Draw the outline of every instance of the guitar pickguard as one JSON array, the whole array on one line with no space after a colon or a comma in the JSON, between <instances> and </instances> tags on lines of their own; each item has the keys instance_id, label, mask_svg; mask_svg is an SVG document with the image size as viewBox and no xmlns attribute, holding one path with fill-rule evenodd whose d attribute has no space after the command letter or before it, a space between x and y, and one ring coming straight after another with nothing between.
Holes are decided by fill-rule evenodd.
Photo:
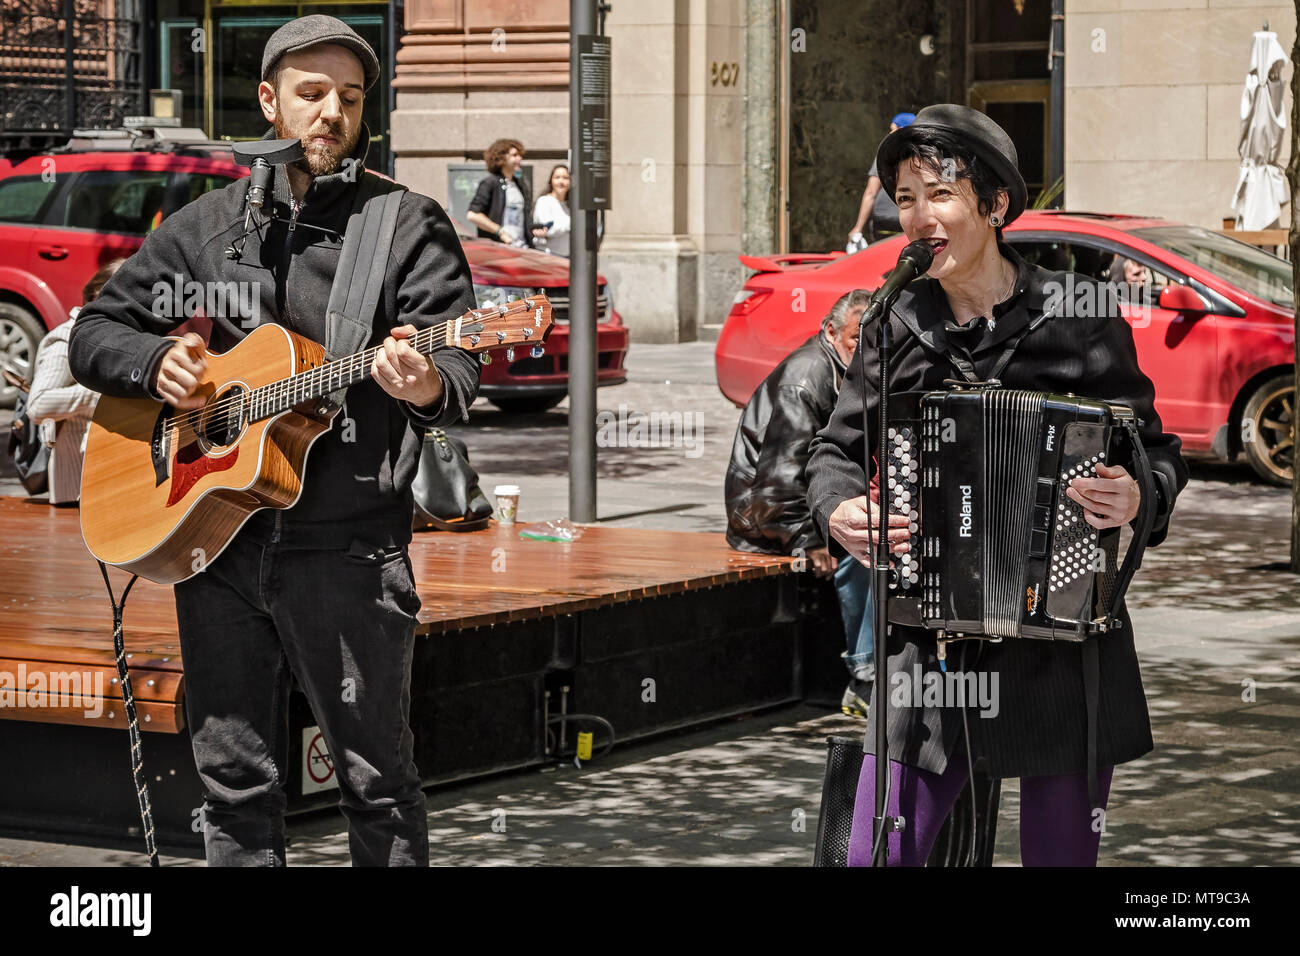
<instances>
[{"instance_id":1,"label":"guitar pickguard","mask_svg":"<svg viewBox=\"0 0 1300 956\"><path fill-rule=\"evenodd\" d=\"M166 505L170 506L181 500L199 479L206 475L230 469L238 458L239 449L236 445L220 458L213 458L205 455L197 441L192 441L178 450L172 467L172 481Z\"/></svg>"}]
</instances>

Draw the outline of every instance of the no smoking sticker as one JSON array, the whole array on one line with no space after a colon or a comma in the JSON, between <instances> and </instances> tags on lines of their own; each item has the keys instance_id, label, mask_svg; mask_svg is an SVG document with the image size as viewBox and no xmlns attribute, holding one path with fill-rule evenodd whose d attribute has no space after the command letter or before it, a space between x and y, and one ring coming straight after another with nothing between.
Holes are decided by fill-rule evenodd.
<instances>
[{"instance_id":1,"label":"no smoking sticker","mask_svg":"<svg viewBox=\"0 0 1300 956\"><path fill-rule=\"evenodd\" d=\"M317 726L310 726L303 729L303 760L301 776L301 792L305 794L338 788L332 761L321 733Z\"/></svg>"}]
</instances>

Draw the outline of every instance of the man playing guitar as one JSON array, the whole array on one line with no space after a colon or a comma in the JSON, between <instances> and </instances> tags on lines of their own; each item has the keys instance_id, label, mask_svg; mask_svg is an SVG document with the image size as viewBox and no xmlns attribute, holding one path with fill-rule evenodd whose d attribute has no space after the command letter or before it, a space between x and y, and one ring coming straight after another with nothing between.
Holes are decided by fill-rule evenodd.
<instances>
[{"instance_id":1,"label":"man playing guitar","mask_svg":"<svg viewBox=\"0 0 1300 956\"><path fill-rule=\"evenodd\" d=\"M188 721L197 768L204 787L203 829L209 865L284 865L289 677L305 692L334 761L354 865L428 865L425 805L408 721L414 629L420 605L406 548L411 538L412 486L425 428L465 417L478 388L478 362L463 350L441 347L424 356L406 341L418 331L475 308L470 272L453 226L437 202L408 191L403 197L368 347L379 346L368 377L349 387L343 409L311 450L297 501L289 509L264 508L250 517L219 555L199 556L202 571L175 585ZM289 22L272 35L264 53L258 99L276 139L300 139L306 156L290 166L276 166L258 228L245 232L247 177L198 199L164 221L80 316L70 341L70 366L77 381L109 396L162 400L178 411L201 407L199 379L206 367L202 337L164 338L187 318L159 305L158 283L253 289L261 325L274 321L317 343L326 343L327 304L354 198L363 179L369 133L362 121L363 95L379 78L379 63L369 44L333 16L313 15ZM210 313L212 354L230 350L258 323Z\"/></svg>"}]
</instances>

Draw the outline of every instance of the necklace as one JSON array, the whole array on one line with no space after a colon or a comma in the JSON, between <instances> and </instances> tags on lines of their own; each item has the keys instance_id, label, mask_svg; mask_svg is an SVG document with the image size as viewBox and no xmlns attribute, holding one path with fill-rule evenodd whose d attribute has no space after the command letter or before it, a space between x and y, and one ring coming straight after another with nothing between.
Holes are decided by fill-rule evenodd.
<instances>
[{"instance_id":1,"label":"necklace","mask_svg":"<svg viewBox=\"0 0 1300 956\"><path fill-rule=\"evenodd\" d=\"M999 296L996 305L1008 299L1014 290L1018 276L1013 266L1010 284L1006 287L1004 292ZM995 330L997 320L991 313L987 322L987 327L991 330Z\"/></svg>"}]
</instances>

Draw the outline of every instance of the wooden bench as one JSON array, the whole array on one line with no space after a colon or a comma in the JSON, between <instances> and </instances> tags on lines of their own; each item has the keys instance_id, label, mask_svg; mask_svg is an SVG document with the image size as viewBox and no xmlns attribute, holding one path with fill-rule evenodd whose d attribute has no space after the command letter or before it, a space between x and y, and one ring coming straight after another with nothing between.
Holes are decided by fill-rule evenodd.
<instances>
[{"instance_id":1,"label":"wooden bench","mask_svg":"<svg viewBox=\"0 0 1300 956\"><path fill-rule=\"evenodd\" d=\"M100 571L82 542L77 509L57 508L35 499L0 498L0 526L4 531L0 549L0 719L126 728L126 720L113 650L112 611ZM124 633L130 673L141 729L157 733L178 733L185 727L183 671L176 634L176 618L170 590L140 579L133 587L127 603ZM130 576L110 568L117 598Z\"/></svg>"},{"instance_id":2,"label":"wooden bench","mask_svg":"<svg viewBox=\"0 0 1300 956\"><path fill-rule=\"evenodd\" d=\"M515 528L495 526L475 533L417 533L409 553L422 602L413 661L411 719L416 761L426 786L541 764L552 758L548 718L565 707L609 719L620 742L799 699L817 665L843 680L838 613L803 633L792 559L734 552L721 535L595 526L573 543L523 540ZM139 819L113 651L111 606L98 565L83 546L78 512L32 499L0 497L0 672L45 685L28 706L0 706L0 752L29 770L0 789L0 830L137 842ZM201 842L194 815L203 800L185 720L184 679L172 589L139 579L125 602L124 634L143 737L143 753L160 843L194 852ZM290 694L286 793L290 815L336 803L339 791L307 786L305 760L320 731L303 694ZM59 701L56 693L73 688L73 674L92 700ZM646 704L641 687L648 676L657 681L658 701ZM108 569L118 600L130 575Z\"/></svg>"},{"instance_id":3,"label":"wooden bench","mask_svg":"<svg viewBox=\"0 0 1300 956\"><path fill-rule=\"evenodd\" d=\"M1234 229L1231 225L1232 220L1224 219L1225 227L1217 231L1226 236L1257 247L1285 259L1290 260L1289 230L1284 228L1251 231Z\"/></svg>"}]
</instances>

